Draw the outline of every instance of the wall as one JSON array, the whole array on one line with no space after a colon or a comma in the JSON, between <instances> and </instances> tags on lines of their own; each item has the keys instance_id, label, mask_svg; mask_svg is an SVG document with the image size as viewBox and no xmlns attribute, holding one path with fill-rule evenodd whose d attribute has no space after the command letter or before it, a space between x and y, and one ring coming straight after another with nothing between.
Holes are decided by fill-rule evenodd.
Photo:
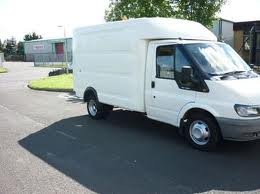
<instances>
[{"instance_id":1,"label":"wall","mask_svg":"<svg viewBox=\"0 0 260 194\"><path fill-rule=\"evenodd\" d=\"M234 48L239 55L248 63L249 63L249 58L250 58L249 54L250 54L248 50L245 50L243 45L244 37L244 31L242 30L238 30L234 31Z\"/></svg>"},{"instance_id":2,"label":"wall","mask_svg":"<svg viewBox=\"0 0 260 194\"><path fill-rule=\"evenodd\" d=\"M213 25L211 29L210 29L218 39L219 37L219 32L220 34L219 29L219 21L221 20L217 19L219 20L215 20L213 23Z\"/></svg>"},{"instance_id":3,"label":"wall","mask_svg":"<svg viewBox=\"0 0 260 194\"><path fill-rule=\"evenodd\" d=\"M224 20L222 20L222 40L228 44L232 47L234 47L234 35L233 26L233 22L229 22Z\"/></svg>"},{"instance_id":4,"label":"wall","mask_svg":"<svg viewBox=\"0 0 260 194\"><path fill-rule=\"evenodd\" d=\"M241 48L242 46L243 44L243 31L241 30L237 30L239 31L234 31L234 41L235 39L234 44L234 48L238 53L240 49L241 49L242 50L243 50L243 47L242 49ZM238 54L242 55L241 52Z\"/></svg>"},{"instance_id":5,"label":"wall","mask_svg":"<svg viewBox=\"0 0 260 194\"><path fill-rule=\"evenodd\" d=\"M213 22L213 28L212 26L211 30L217 37L219 41L223 41L228 44L232 47L234 47L234 38L233 23L234 22L222 19L218 19Z\"/></svg>"},{"instance_id":6,"label":"wall","mask_svg":"<svg viewBox=\"0 0 260 194\"><path fill-rule=\"evenodd\" d=\"M65 62L65 54L56 54L55 45L55 43L64 43L65 39L63 38L61 39L37 40L29 41L24 42L25 57L26 61L30 61L32 62L39 63L58 62ZM66 42L68 61L71 62L72 60L72 38L68 38L67 37Z\"/></svg>"},{"instance_id":7,"label":"wall","mask_svg":"<svg viewBox=\"0 0 260 194\"><path fill-rule=\"evenodd\" d=\"M66 41L64 40L66 39L51 39L49 40L40 40L28 41L24 42L24 48L25 54L46 53L55 53L55 43L62 42ZM67 50L68 52L72 52L72 38L67 38Z\"/></svg>"}]
</instances>

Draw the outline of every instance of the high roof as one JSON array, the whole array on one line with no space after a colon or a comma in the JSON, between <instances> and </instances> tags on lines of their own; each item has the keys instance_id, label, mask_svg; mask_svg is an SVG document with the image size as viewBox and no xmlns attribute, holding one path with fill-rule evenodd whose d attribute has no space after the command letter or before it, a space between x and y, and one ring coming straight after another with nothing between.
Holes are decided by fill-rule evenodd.
<instances>
[{"instance_id":1,"label":"high roof","mask_svg":"<svg viewBox=\"0 0 260 194\"><path fill-rule=\"evenodd\" d=\"M161 18L158 17L154 18L144 18L125 20L126 21L109 22L105 24L98 25L78 28L74 30L74 35L75 37L78 33L82 34L86 34L104 31L111 31L118 29L125 29L134 31L134 33L128 35L130 39L132 34L132 36L137 36L141 39L178 39L203 40L218 41L215 35L205 27L199 23L192 21L179 19L165 18Z\"/></svg>"}]
</instances>

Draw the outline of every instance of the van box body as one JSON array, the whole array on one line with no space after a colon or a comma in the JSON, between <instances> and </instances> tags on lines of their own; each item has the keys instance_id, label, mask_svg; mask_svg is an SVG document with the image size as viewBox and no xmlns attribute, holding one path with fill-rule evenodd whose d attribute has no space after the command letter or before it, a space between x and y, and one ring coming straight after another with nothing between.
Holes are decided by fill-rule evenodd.
<instances>
[{"instance_id":1,"label":"van box body","mask_svg":"<svg viewBox=\"0 0 260 194\"><path fill-rule=\"evenodd\" d=\"M79 28L74 31L73 42L73 54L74 76L74 89L79 97L83 98L84 92L87 87L93 87L98 93L98 97L100 102L117 106L130 110L142 112L146 112L145 107L145 80L147 52L149 42L154 40L173 39L203 40L216 41L216 37L208 30L200 24L192 21L163 18L146 18L140 19L110 23L96 26Z\"/></svg>"}]
</instances>

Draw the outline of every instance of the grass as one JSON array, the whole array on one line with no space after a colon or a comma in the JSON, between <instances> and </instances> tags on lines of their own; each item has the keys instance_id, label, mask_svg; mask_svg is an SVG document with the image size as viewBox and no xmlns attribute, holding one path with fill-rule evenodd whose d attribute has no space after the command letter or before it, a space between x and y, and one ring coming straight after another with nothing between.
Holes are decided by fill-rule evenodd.
<instances>
[{"instance_id":1,"label":"grass","mask_svg":"<svg viewBox=\"0 0 260 194\"><path fill-rule=\"evenodd\" d=\"M7 69L3 67L0 67L0 73L7 73Z\"/></svg>"},{"instance_id":2,"label":"grass","mask_svg":"<svg viewBox=\"0 0 260 194\"><path fill-rule=\"evenodd\" d=\"M34 80L30 81L29 86L30 88L35 89L68 89L68 90L73 88L73 75L71 74L63 74L61 75L48 77Z\"/></svg>"}]
</instances>

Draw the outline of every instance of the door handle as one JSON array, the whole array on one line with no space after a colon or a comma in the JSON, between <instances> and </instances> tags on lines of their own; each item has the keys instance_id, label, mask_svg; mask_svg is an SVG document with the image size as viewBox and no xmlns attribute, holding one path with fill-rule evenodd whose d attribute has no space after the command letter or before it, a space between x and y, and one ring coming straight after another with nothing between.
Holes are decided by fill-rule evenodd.
<instances>
[{"instance_id":1,"label":"door handle","mask_svg":"<svg viewBox=\"0 0 260 194\"><path fill-rule=\"evenodd\" d=\"M155 81L152 81L151 84L151 88L155 88Z\"/></svg>"}]
</instances>

